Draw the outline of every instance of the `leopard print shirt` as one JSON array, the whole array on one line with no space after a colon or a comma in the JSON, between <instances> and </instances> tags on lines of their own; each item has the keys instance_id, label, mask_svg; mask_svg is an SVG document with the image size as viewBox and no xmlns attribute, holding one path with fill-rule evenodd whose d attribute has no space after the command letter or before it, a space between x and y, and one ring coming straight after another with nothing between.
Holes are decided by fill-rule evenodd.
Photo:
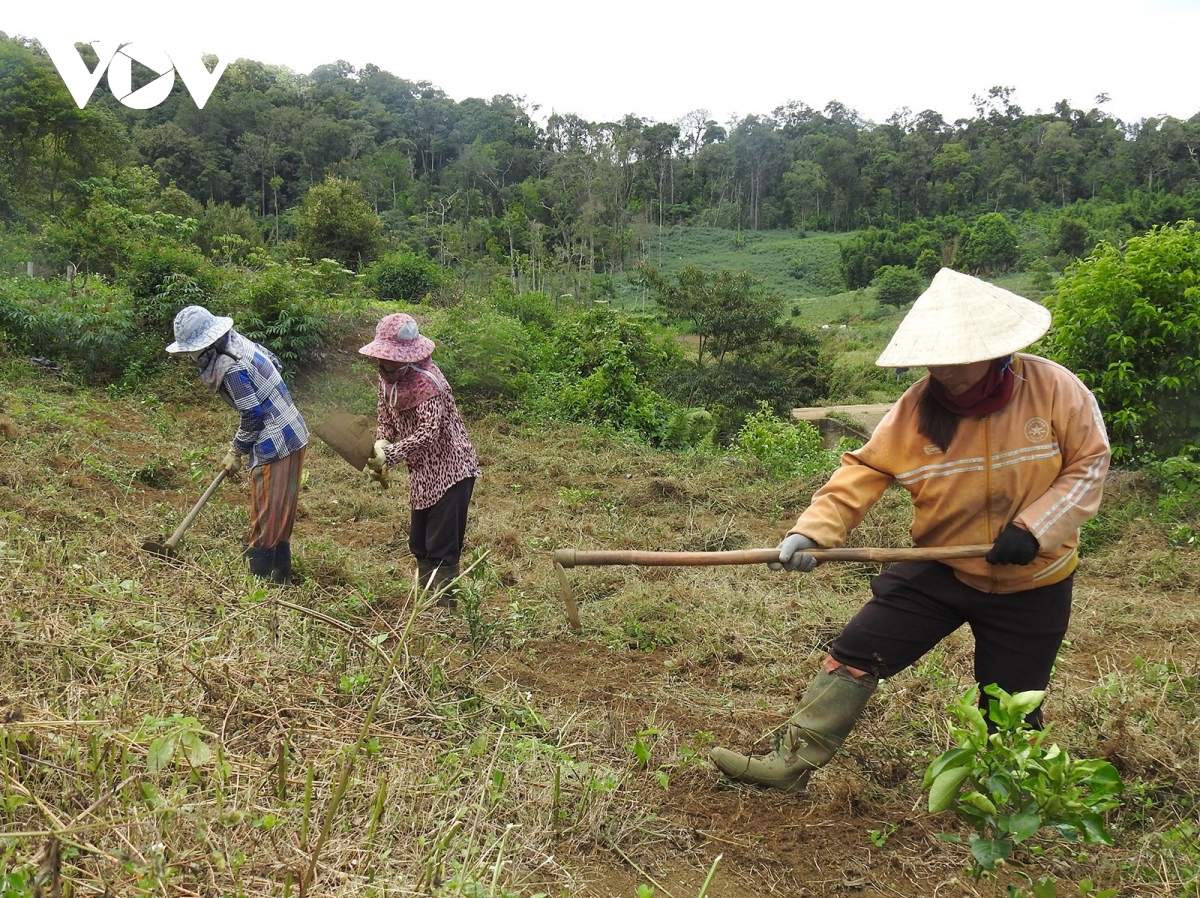
<instances>
[{"instance_id":1,"label":"leopard print shirt","mask_svg":"<svg viewBox=\"0 0 1200 898\"><path fill-rule=\"evenodd\" d=\"M467 433L465 423L456 405L450 388L447 384L442 391L412 408L398 411L387 402L382 389L379 393L377 408L377 437L392 443L384 452L386 462L390 468L403 461L408 467L411 508L419 510L431 507L454 485L467 478L482 476L477 455Z\"/></svg>"}]
</instances>

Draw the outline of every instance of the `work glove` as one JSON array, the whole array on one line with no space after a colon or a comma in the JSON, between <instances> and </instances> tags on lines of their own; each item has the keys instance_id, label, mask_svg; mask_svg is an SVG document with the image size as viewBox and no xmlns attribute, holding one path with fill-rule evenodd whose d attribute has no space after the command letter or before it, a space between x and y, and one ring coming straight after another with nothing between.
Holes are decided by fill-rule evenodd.
<instances>
[{"instance_id":1,"label":"work glove","mask_svg":"<svg viewBox=\"0 0 1200 898\"><path fill-rule=\"evenodd\" d=\"M384 451L390 444L385 440L380 439L375 442L372 456L369 457L363 470L369 480L380 483L383 488L388 488L388 467Z\"/></svg>"},{"instance_id":2,"label":"work glove","mask_svg":"<svg viewBox=\"0 0 1200 898\"><path fill-rule=\"evenodd\" d=\"M1027 565L1036 558L1040 550L1039 543L1033 534L1013 523L1009 523L998 536L985 559L990 564L1006 565L1010 564Z\"/></svg>"},{"instance_id":3,"label":"work glove","mask_svg":"<svg viewBox=\"0 0 1200 898\"><path fill-rule=\"evenodd\" d=\"M366 467L369 471L382 472L388 467L384 451L391 443L381 439L375 442L374 446L373 455L366 461Z\"/></svg>"},{"instance_id":4,"label":"work glove","mask_svg":"<svg viewBox=\"0 0 1200 898\"><path fill-rule=\"evenodd\" d=\"M226 454L221 463L221 466L229 477L235 477L242 468L243 464L244 456L236 451L236 449L231 448Z\"/></svg>"},{"instance_id":5,"label":"work glove","mask_svg":"<svg viewBox=\"0 0 1200 898\"><path fill-rule=\"evenodd\" d=\"M811 572L820 562L812 555L804 550L818 548L818 544L802 534L790 534L784 538L778 546L779 556L779 562L768 562L769 569L780 570Z\"/></svg>"}]
</instances>

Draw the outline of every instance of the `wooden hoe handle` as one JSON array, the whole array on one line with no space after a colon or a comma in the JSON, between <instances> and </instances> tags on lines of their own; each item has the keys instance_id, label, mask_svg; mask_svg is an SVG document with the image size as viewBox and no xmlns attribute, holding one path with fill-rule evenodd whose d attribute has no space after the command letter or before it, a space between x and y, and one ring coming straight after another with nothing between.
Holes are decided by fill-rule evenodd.
<instances>
[{"instance_id":1,"label":"wooden hoe handle","mask_svg":"<svg viewBox=\"0 0 1200 898\"><path fill-rule=\"evenodd\" d=\"M778 548L761 548L727 551L687 551L681 552L625 550L603 551L583 551L569 548L555 550L554 563L565 568L580 566L634 565L645 566L686 566L731 565L769 563L778 560ZM889 548L814 548L803 551L821 562L834 561L850 561L882 563L908 561L940 560L981 557L987 554L993 547L989 544L943 547Z\"/></svg>"},{"instance_id":2,"label":"wooden hoe handle","mask_svg":"<svg viewBox=\"0 0 1200 898\"><path fill-rule=\"evenodd\" d=\"M191 525L205 504L227 476L227 472L222 468L211 483L165 543L162 546L169 551L173 550L181 538L183 534Z\"/></svg>"}]
</instances>

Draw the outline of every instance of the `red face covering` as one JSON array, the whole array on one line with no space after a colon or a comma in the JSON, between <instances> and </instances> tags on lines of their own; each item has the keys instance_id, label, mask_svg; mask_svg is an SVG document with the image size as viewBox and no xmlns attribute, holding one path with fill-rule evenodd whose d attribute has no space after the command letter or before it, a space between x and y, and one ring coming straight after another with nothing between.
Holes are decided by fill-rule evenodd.
<instances>
[{"instance_id":1,"label":"red face covering","mask_svg":"<svg viewBox=\"0 0 1200 898\"><path fill-rule=\"evenodd\" d=\"M414 407L442 391L445 379L437 365L428 356L426 359L406 365L390 372L386 372L380 367L379 372L383 394L388 404L397 411L403 411Z\"/></svg>"},{"instance_id":2,"label":"red face covering","mask_svg":"<svg viewBox=\"0 0 1200 898\"><path fill-rule=\"evenodd\" d=\"M991 414L1003 408L1011 397L1015 381L1011 356L993 361L986 375L975 385L957 396L950 395L937 380L930 379L929 389L932 396L946 409L957 414L967 416L982 416Z\"/></svg>"}]
</instances>

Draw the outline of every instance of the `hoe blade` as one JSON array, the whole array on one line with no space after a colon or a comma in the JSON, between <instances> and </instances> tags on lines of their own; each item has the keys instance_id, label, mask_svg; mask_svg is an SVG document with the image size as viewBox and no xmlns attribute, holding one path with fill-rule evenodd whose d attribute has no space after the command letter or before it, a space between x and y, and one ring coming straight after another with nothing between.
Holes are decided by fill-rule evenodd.
<instances>
[{"instance_id":1,"label":"hoe blade","mask_svg":"<svg viewBox=\"0 0 1200 898\"><path fill-rule=\"evenodd\" d=\"M373 454L376 437L376 420L366 416L357 416L346 413L336 413L315 427L315 434L358 471L362 471L368 460Z\"/></svg>"}]
</instances>

